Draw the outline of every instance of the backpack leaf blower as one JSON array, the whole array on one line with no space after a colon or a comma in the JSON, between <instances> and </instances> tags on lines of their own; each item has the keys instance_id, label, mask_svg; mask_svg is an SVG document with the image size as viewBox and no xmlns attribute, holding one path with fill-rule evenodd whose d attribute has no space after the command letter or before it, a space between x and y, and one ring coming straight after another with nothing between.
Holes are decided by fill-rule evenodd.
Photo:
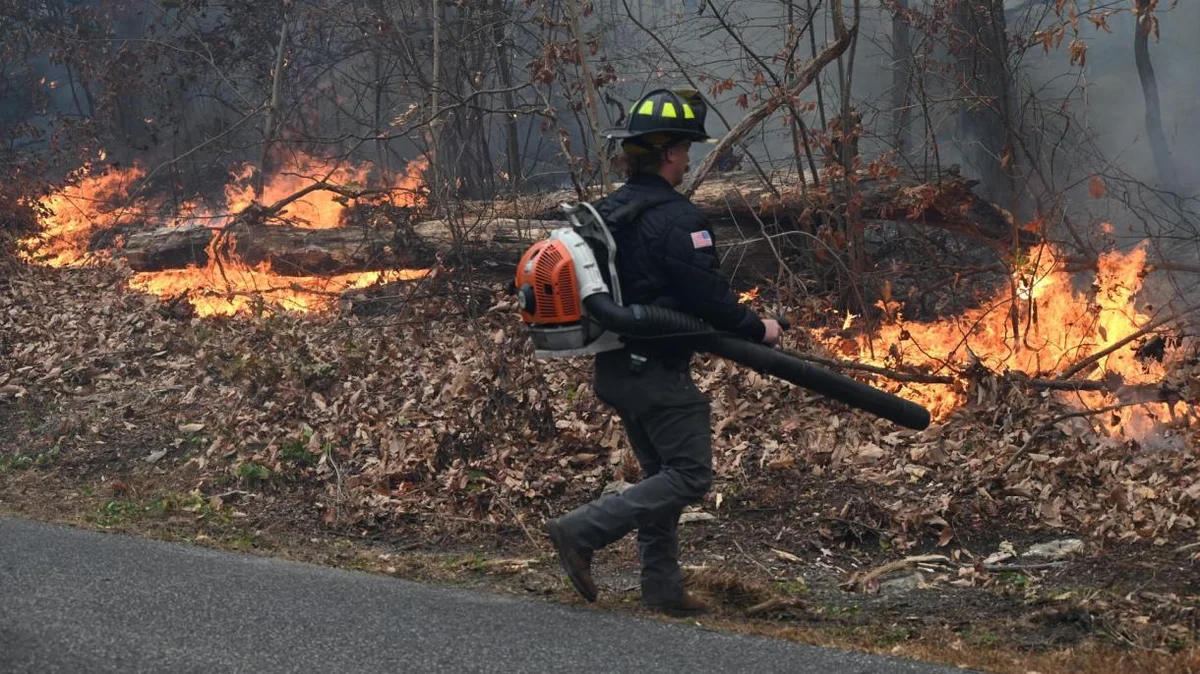
<instances>
[{"instance_id":1,"label":"backpack leaf blower","mask_svg":"<svg viewBox=\"0 0 1200 674\"><path fill-rule=\"evenodd\" d=\"M923 430L930 425L930 412L920 405L781 352L769 346L721 332L697 317L663 307L622 304L616 266L616 246L606 222L590 203L559 205L571 226L558 229L526 251L518 264L514 286L521 318L534 341L536 358L547 359L588 355L624 348L622 337L687 339L694 348L739 363L763 374L773 376L912 429ZM613 222L625 220L648 206L635 203L610 217Z\"/></svg>"}]
</instances>

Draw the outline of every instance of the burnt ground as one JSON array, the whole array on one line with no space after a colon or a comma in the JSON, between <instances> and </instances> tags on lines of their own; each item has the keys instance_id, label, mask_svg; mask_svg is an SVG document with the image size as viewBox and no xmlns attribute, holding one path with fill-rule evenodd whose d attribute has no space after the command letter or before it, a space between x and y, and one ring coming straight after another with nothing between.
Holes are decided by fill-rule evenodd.
<instances>
[{"instance_id":1,"label":"burnt ground","mask_svg":"<svg viewBox=\"0 0 1200 674\"><path fill-rule=\"evenodd\" d=\"M708 626L920 658L1000 672L1200 671L1195 641L1197 598L1200 588L1191 549L1140 544L1098 546L1085 538L1085 549L1054 567L978 572L970 560L987 557L1007 540L1017 548L1069 536L1071 532L1030 530L1027 524L989 522L986 528L959 527L956 540L941 549L933 539L902 553L889 549L887 536L870 520L877 496L869 485L796 470L701 508L716 518L681 525L683 556L692 588L713 602L716 612L697 621ZM197 450L178 441L171 427L137 423L137 431L97 427L85 408L55 409L24 400L0 404L0 513L136 535L183 541L559 602L582 603L564 581L539 526L546 516L573 506L579 498L552 503L548 512L521 512L507 523L427 512L373 527L345 524L320 506L326 490L299 474L209 480L187 463ZM632 535L597 556L596 572L602 596L595 608L639 613L636 548ZM865 586L851 586L856 576L890 562L919 555L944 555L953 562L910 565ZM1045 564L1045 560L1008 560L1008 564Z\"/></svg>"}]
</instances>

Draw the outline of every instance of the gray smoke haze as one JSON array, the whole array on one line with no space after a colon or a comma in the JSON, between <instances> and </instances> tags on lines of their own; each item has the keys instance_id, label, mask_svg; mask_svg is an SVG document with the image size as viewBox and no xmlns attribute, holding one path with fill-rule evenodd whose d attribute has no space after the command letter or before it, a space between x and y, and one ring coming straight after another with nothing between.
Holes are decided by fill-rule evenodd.
<instances>
[{"instance_id":1,"label":"gray smoke haze","mask_svg":"<svg viewBox=\"0 0 1200 674\"><path fill-rule=\"evenodd\" d=\"M1041 176L1030 171L1029 158L1018 152L1019 192L1044 205L1066 191L1074 218L1089 227L1111 219L1118 236L1130 243L1150 234L1171 234L1179 240L1173 255L1195 256L1195 223L1175 212L1178 205L1135 185L1161 186L1146 133L1144 100L1134 57L1134 18L1128 11L1108 18L1111 34L1080 18L1080 38L1088 47L1084 67L1070 64L1070 31L1059 46L1045 53L1040 43L1011 55L1017 76L1013 114L1022 138L1039 158ZM781 66L773 57L782 47L788 18L788 3L764 0L711 3L699 16L676 3L629 2L639 23L656 35L658 42L625 19L626 10L620 1L602 3L601 18L615 27L606 50L624 77L621 87L627 100L658 86L682 84L678 60L692 73L706 73L709 82L730 76L739 86L710 98L732 122L741 117L737 96L753 92L743 87L761 67L746 51L747 46L776 70ZM1178 7L1159 6L1161 39L1150 38L1149 51L1157 81L1164 129L1176 169L1173 177L1183 197L1200 195L1200 80L1195 73L1200 60L1200 41L1194 37L1200 22L1200 5L1182 2ZM954 59L941 44L931 47L919 29L910 29L918 73L923 71L929 111L910 110L916 142L908 156L918 167L932 164L932 133L941 165L961 164L966 175L980 177L979 130L962 124L960 95L954 88ZM866 131L860 144L865 160L894 146L893 96L898 68L891 13L874 1L863 5L859 39L853 61L853 104L862 114ZM1035 32L1059 26L1051 4L1038 0L1017 0L1006 5L1005 19L1011 40L1028 43ZM794 163L790 131L775 117L748 140L747 147L766 164L785 167ZM825 70L821 83L827 119L838 114L839 84L836 66ZM1108 181L1109 200L1095 200L1088 195L1089 176L1119 174L1128 181ZM818 50L833 38L827 14L818 11L815 23ZM792 3L792 20L803 26L806 3ZM1119 201L1155 211L1153 219L1124 207ZM740 43L717 18L711 4L717 4L726 23L741 39ZM821 116L815 111L805 117L809 127L820 127ZM797 56L809 59L811 48L806 35ZM818 102L815 86L803 93L805 102ZM930 10L930 2L911 2L912 10ZM710 129L723 130L720 121L712 119ZM986 183L977 190L992 197ZM667 44L669 55L657 43Z\"/></svg>"},{"instance_id":2,"label":"gray smoke haze","mask_svg":"<svg viewBox=\"0 0 1200 674\"><path fill-rule=\"evenodd\" d=\"M1133 57L1134 17L1127 12L1109 19L1110 34L1081 19L1081 39L1089 46L1085 68L1069 64L1069 38L1045 55L1040 46L1028 50L1019 62L1025 100L1032 92L1048 106L1057 107L1067 96L1076 134L1094 134L1109 161L1118 162L1139 179L1153 181L1156 175L1145 133L1143 97ZM1195 189L1200 168L1200 82L1194 72L1200 61L1200 40L1195 39L1195 28L1200 25L1200 5L1184 3L1160 9L1161 39L1150 43L1150 53L1158 80L1163 124L1184 184ZM694 3L630 2L635 17L668 45L675 58L714 79L733 77L744 83L759 68L713 16L712 7L697 17ZM876 3L865 3L853 71L853 98L871 132L885 138L889 135L894 68L891 16ZM620 1L602 3L604 20L615 26L607 52L625 78L623 89L628 99L655 86L679 83L680 76L671 59L663 57L653 40L627 21ZM763 0L715 3L750 48L776 69L780 64L771 57L782 48L788 3ZM1008 3L1007 19L1010 36L1032 35L1035 30L1049 28L1055 19L1047 3L1023 1ZM933 122L946 162L962 161L959 145L971 143L952 124L953 104L937 104ZM754 149L771 163L790 162L789 133L775 124L754 138ZM833 66L824 73L823 82L827 115L837 115L837 70ZM713 97L717 106L732 120L738 119L737 96L746 91L739 87ZM825 12L817 13L818 49L832 38ZM792 3L796 23L804 22L804 3ZM810 55L807 38L797 56L802 60ZM815 88L804 93L804 100L816 103ZM928 3L912 3L914 9L928 8ZM808 121L820 124L815 112ZM877 142L876 151L888 144Z\"/></svg>"},{"instance_id":3,"label":"gray smoke haze","mask_svg":"<svg viewBox=\"0 0 1200 674\"><path fill-rule=\"evenodd\" d=\"M592 66L612 65L620 83L604 90L602 125L615 123L619 109L653 87L685 85L688 73L732 125L744 112L738 97L757 93L749 84L763 68L747 49L778 73L788 22L804 27L809 2L744 0L702 3L698 0L596 0L584 27L601 38ZM1133 18L1128 12L1110 19L1111 35L1083 20L1079 24L1089 52L1085 68L1069 65L1068 38L1048 55L1035 46L1020 59L1016 109L1026 138L1044 137L1043 160L1054 142L1053 189L1073 187L1085 197L1087 175L1115 165L1138 181L1155 182L1156 174L1145 132L1142 94L1133 57ZM261 103L271 59L273 27L267 21L251 60L218 72L194 61L188 65L199 76L181 83L186 74L166 63L181 53L169 51L145 67L146 82L174 96L174 113L188 122L171 126L142 105L129 100L123 125L133 147L128 156L166 160L238 122L240 111ZM296 38L284 98L310 97L320 108L319 112L290 110L286 122L318 135L356 134L370 136L414 104L426 104L427 91L404 69L391 65L378 103L369 95L346 106L347 91L377 78L375 62L346 48L334 70L320 68L318 46L332 54L359 37L352 31L314 22L328 32L319 46ZM1183 190L1196 193L1200 180L1200 80L1195 75L1200 46L1193 34L1200 21L1200 5L1187 1L1174 8L1160 7L1161 40L1149 44L1161 99L1163 125ZM860 32L853 59L842 59L853 80L853 102L866 128L860 147L865 160L892 147L897 64L891 14L874 1L863 5ZM929 49L919 29L911 32L929 100L928 120L916 106L910 111L915 141L907 156L917 166L933 166L932 135L941 165L962 164L967 175L978 174L978 131L961 124L950 59L943 48ZM43 93L51 99L42 116L11 102L4 104L5 122L30 121L44 125L55 114L78 115L89 107L64 68L41 56L5 68L59 83ZM219 26L229 15L215 6L202 17L146 12L131 13L119 22L118 37L143 38L156 26L156 39L186 43L202 33L223 39ZM519 119L520 153L535 187L563 184L565 166L559 145L536 115ZM747 138L747 147L765 166L788 167L796 165L791 131L778 114ZM531 23L534 9L510 2L513 72L523 82L542 36ZM1010 36L1028 36L1055 23L1051 5L1039 0L1015 0L1007 5L1006 20ZM429 49L428 18L412 12L427 6L396 4L403 48ZM825 110L804 113L810 129L839 114L838 67L830 66L820 78ZM554 91L548 101L559 110L575 150L590 145L589 134L571 119L561 95ZM502 131L505 115L486 116L486 141L499 157L508 153ZM819 9L813 21L817 50L832 39L827 12ZM404 137L382 143L394 157L412 157L416 146ZM1059 109L1068 96L1069 128L1061 116L1031 114L1030 94L1047 110ZM326 129L321 124L352 107L358 118ZM795 57L800 64L812 56L810 37L803 33ZM221 159L254 159L254 151L231 149ZM730 77L734 88L713 95L708 87ZM378 148L359 143L354 151L373 161ZM716 113L710 117L709 130L723 133L725 126ZM818 103L816 86L803 93L804 102ZM521 93L518 104L539 105L537 97ZM929 9L929 2L911 2L913 10ZM456 21L456 8L447 8L447 22ZM347 12L340 10L328 18L345 20ZM336 153L351 144L329 144ZM696 160L707 149L696 147ZM1045 189L1030 182L1025 189ZM1090 152L1088 139L1101 154Z\"/></svg>"}]
</instances>

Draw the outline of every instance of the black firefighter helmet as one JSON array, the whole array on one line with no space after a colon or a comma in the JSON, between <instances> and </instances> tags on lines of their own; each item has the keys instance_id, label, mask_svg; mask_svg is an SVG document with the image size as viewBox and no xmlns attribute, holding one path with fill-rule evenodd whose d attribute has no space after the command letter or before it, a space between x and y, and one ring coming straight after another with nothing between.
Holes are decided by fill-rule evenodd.
<instances>
[{"instance_id":1,"label":"black firefighter helmet","mask_svg":"<svg viewBox=\"0 0 1200 674\"><path fill-rule=\"evenodd\" d=\"M678 141L711 142L715 140L706 133L705 124L707 105L696 90L673 90L659 89L645 95L632 105L625 127L604 132L605 137L612 140L620 140L624 146L634 145L644 148L655 147Z\"/></svg>"}]
</instances>

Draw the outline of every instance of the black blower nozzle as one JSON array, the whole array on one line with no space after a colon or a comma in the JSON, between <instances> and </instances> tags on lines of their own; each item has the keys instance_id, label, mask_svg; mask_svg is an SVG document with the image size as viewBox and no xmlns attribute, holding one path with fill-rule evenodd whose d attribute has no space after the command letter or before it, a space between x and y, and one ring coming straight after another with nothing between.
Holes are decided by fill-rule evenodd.
<instances>
[{"instance_id":1,"label":"black blower nozzle","mask_svg":"<svg viewBox=\"0 0 1200 674\"><path fill-rule=\"evenodd\" d=\"M923 430L929 426L931 419L929 411L920 405L781 352L766 345L719 333L704 321L683 313L660 307L637 305L623 307L615 303L607 293L589 296L584 302L586 309L604 328L630 337L650 337L686 334L696 348L744 365L761 373L779 378L912 429Z\"/></svg>"}]
</instances>

